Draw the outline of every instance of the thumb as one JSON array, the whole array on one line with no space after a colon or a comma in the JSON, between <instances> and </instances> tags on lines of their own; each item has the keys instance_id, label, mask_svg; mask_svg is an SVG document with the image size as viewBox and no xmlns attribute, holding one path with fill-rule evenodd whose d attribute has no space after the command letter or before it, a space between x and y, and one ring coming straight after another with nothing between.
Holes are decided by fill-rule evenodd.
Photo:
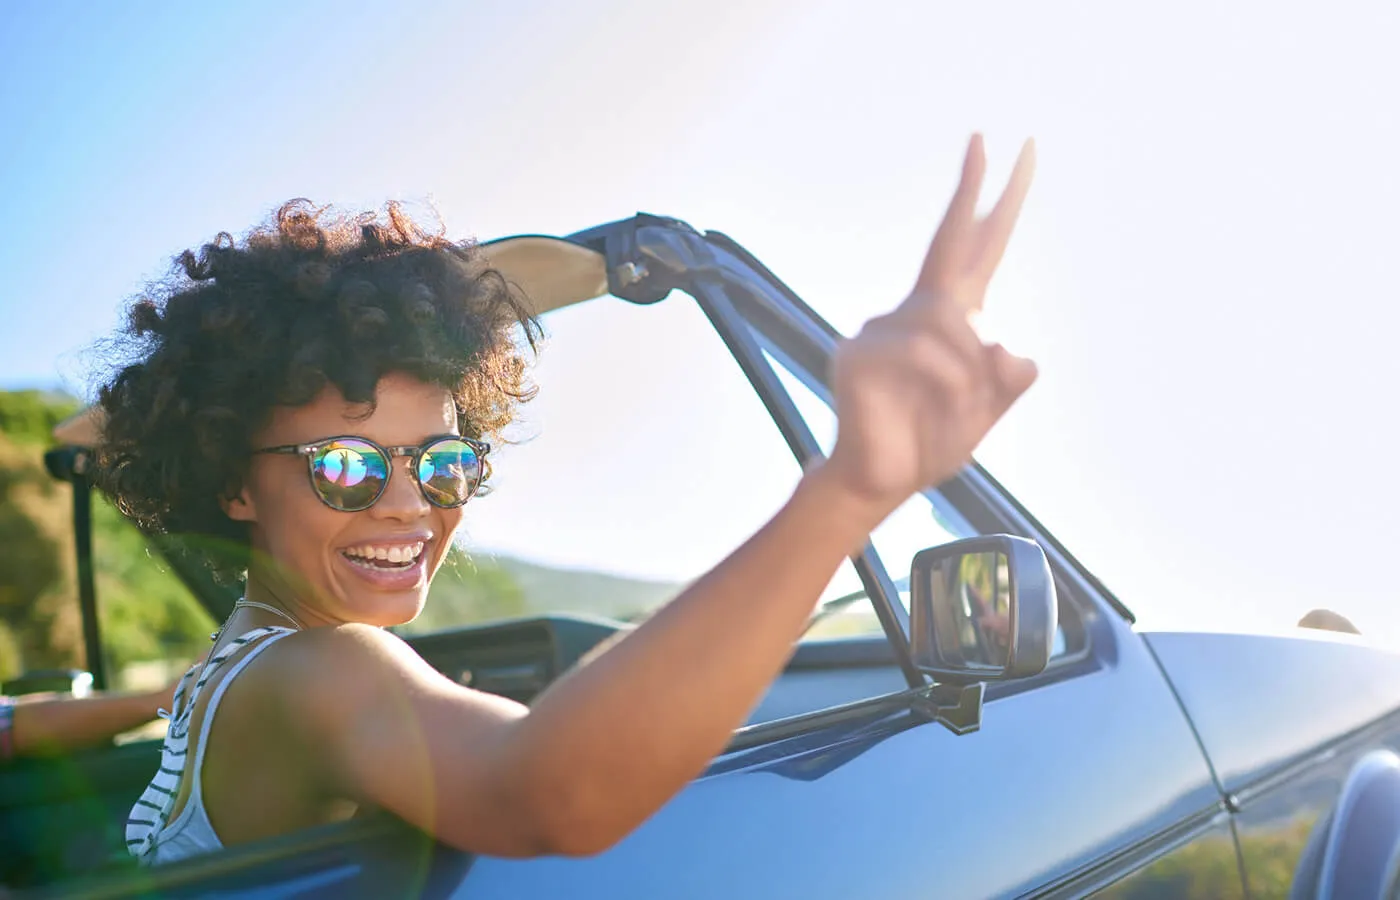
<instances>
[{"instance_id":1,"label":"thumb","mask_svg":"<svg viewBox=\"0 0 1400 900\"><path fill-rule=\"evenodd\" d=\"M989 367L995 384L997 415L1003 414L1032 385L1038 376L1038 368L1032 360L1012 354L1002 344L994 343L987 348Z\"/></svg>"}]
</instances>

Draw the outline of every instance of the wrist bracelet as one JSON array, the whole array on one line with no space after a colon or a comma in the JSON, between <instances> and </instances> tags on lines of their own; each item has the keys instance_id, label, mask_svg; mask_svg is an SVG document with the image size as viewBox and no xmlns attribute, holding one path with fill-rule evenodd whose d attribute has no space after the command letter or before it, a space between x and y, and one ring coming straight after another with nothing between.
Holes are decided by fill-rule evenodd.
<instances>
[{"instance_id":1,"label":"wrist bracelet","mask_svg":"<svg viewBox=\"0 0 1400 900\"><path fill-rule=\"evenodd\" d=\"M14 749L13 732L13 715L14 707L12 698L0 696L0 763L6 762L12 758Z\"/></svg>"}]
</instances>

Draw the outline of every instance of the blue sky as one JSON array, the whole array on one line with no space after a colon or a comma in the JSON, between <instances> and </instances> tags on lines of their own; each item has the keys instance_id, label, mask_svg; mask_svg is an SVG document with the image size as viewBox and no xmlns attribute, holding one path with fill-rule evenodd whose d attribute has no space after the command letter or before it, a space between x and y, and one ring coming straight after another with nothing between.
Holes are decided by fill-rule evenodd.
<instances>
[{"instance_id":1,"label":"blue sky","mask_svg":"<svg viewBox=\"0 0 1400 900\"><path fill-rule=\"evenodd\" d=\"M568 231L645 209L736 236L844 330L899 301L951 188L967 134L985 131L998 180L1024 135L1038 139L1040 172L983 323L991 334L1040 361L1043 379L986 442L978 456L1151 624L1217 627L1280 627L1315 605L1336 608L1385 641L1400 639L1400 607L1384 568L1400 538L1394 390L1400 382L1396 273L1400 62L1393 48L1400 10L1389 3L1182 3L1159 9L1105 1L1053 4L797 3L597 2L408 4L406 9L256 2L213 8L146 3L83 6L18 2L0 5L0 188L8 226L0 248L0 385L84 384L83 348L115 326L120 303L180 251L224 229L241 231L293 195L355 207L431 198L456 236Z\"/></svg>"}]
</instances>

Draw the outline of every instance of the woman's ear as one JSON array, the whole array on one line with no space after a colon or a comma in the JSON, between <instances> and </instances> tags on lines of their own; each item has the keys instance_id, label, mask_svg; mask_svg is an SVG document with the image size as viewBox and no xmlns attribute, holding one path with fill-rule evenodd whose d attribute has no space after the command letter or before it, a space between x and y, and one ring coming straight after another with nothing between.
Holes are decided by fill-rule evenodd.
<instances>
[{"instance_id":1,"label":"woman's ear","mask_svg":"<svg viewBox=\"0 0 1400 900\"><path fill-rule=\"evenodd\" d=\"M255 522L257 517L254 504L247 487L240 488L237 494L220 498L220 505L227 516L234 521L247 522Z\"/></svg>"}]
</instances>

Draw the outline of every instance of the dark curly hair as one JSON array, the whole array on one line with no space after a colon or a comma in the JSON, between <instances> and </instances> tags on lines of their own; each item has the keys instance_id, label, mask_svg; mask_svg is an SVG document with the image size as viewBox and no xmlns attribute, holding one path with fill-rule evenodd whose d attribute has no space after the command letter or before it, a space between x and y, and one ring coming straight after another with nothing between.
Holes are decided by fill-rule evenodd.
<instances>
[{"instance_id":1,"label":"dark curly hair","mask_svg":"<svg viewBox=\"0 0 1400 900\"><path fill-rule=\"evenodd\" d=\"M219 575L236 577L247 563L248 527L225 516L219 500L238 494L252 453L251 439L275 406L308 404L328 383L372 412L376 383L389 372L404 373L451 391L464 436L497 439L518 405L534 394L525 377L525 349L515 340L521 329L532 352L540 331L515 289L499 272L484 264L474 247L422 229L399 204L390 203L383 212L346 215L294 199L239 241L223 232L199 251L181 253L167 278L153 285L131 303L125 328L111 346L125 352L113 377L98 392L106 418L95 460L95 481L144 532L223 549L199 554Z\"/></svg>"}]
</instances>

